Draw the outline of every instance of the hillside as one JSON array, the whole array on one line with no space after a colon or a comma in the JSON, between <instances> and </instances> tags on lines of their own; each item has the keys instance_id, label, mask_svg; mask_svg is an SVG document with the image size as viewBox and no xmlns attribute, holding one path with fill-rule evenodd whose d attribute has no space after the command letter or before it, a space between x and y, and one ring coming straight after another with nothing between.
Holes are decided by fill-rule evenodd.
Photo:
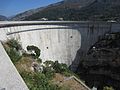
<instances>
[{"instance_id":1,"label":"hillside","mask_svg":"<svg viewBox=\"0 0 120 90\"><path fill-rule=\"evenodd\" d=\"M18 14L11 18L11 20L13 20L17 21L17 20L21 21L25 19L25 18L30 16L41 11L41 10L45 8L43 7L39 7L41 8L33 9L29 10L22 13Z\"/></svg>"},{"instance_id":2,"label":"hillside","mask_svg":"<svg viewBox=\"0 0 120 90\"><path fill-rule=\"evenodd\" d=\"M7 17L3 16L4 15L0 15L0 21L4 21L7 20Z\"/></svg>"},{"instance_id":3,"label":"hillside","mask_svg":"<svg viewBox=\"0 0 120 90\"><path fill-rule=\"evenodd\" d=\"M113 20L120 21L120 1L118 0L114 1L116 0L73 0L75 1L71 0L66 0L53 4L49 5L41 9L40 8L28 11L25 12L17 15L10 20L41 20L41 18L47 18L49 20L59 20L59 18L62 18L64 20L77 20L75 21L84 20L96 20L100 21L103 20L101 21ZM28 13L29 11L29 15Z\"/></svg>"}]
</instances>

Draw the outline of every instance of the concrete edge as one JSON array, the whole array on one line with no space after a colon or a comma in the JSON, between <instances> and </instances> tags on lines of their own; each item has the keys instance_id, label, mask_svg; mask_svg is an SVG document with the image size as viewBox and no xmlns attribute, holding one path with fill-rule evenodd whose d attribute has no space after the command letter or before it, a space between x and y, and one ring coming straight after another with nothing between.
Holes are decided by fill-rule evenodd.
<instances>
[{"instance_id":1,"label":"concrete edge","mask_svg":"<svg viewBox=\"0 0 120 90\"><path fill-rule=\"evenodd\" d=\"M86 88L89 90L91 90L88 86L84 84L81 80L74 76L71 76L71 78L73 78Z\"/></svg>"},{"instance_id":2,"label":"concrete edge","mask_svg":"<svg viewBox=\"0 0 120 90\"><path fill-rule=\"evenodd\" d=\"M61 24L83 24L88 23L92 24L99 23L109 24L114 23L119 23L117 22L111 22L97 21L0 21L0 28L7 27L15 26L19 26L32 25L50 25L55 24L53 25L58 24L56 25Z\"/></svg>"},{"instance_id":3,"label":"concrete edge","mask_svg":"<svg viewBox=\"0 0 120 90\"><path fill-rule=\"evenodd\" d=\"M12 62L10 58L5 50L3 45L1 41L0 42L0 46L2 47L3 53L4 51L6 55L9 60L9 62L12 66L13 70L15 71L17 76L21 81L20 81L24 87L24 89L23 90L29 90L29 89L26 84L22 77L21 76ZM17 89L20 90L22 89ZM12 73L12 72L11 71L11 73ZM13 87L13 86L12 85L12 87ZM25 88L26 88L27 89L25 89ZM6 89L5 88L5 90L6 90ZM8 89L7 88L7 90L8 90ZM10 90L10 89L9 88L9 90Z\"/></svg>"}]
</instances>

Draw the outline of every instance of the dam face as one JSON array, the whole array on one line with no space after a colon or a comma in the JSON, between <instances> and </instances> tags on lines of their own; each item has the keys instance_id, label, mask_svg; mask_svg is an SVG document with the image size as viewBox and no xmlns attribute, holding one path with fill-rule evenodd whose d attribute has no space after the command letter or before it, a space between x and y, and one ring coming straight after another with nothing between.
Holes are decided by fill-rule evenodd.
<instances>
[{"instance_id":1,"label":"dam face","mask_svg":"<svg viewBox=\"0 0 120 90\"><path fill-rule=\"evenodd\" d=\"M77 50L80 48L81 44L81 37L80 33L76 30L72 29L61 29L61 27L63 27L64 26L52 25L41 25L37 26L36 25L32 26L25 26L21 27L20 26L21 30L32 30L27 32L22 32L14 34L8 35L9 38L14 38L14 37L19 40L19 41L25 50L28 45L33 45L38 47L41 51L41 53L40 58L41 58L43 62L47 60L51 60L53 61L57 60L61 63L66 63L67 65L71 65L73 60L74 60ZM43 27L47 27L49 29L47 29ZM16 27L12 28L12 30L15 30L13 29ZM20 29L14 29L16 30L20 30ZM38 29L39 30L34 30L34 29ZM56 29L56 28L60 28L60 29Z\"/></svg>"},{"instance_id":2,"label":"dam face","mask_svg":"<svg viewBox=\"0 0 120 90\"><path fill-rule=\"evenodd\" d=\"M40 48L41 50L41 54L40 58L41 58L43 62L47 60L51 60L54 61L58 60L61 63L65 63L69 66L70 66L72 70L76 70L79 64L80 60L84 59L85 56L89 48L103 35L110 32L119 32L120 30L120 24L114 23L96 22L75 22L57 21L59 22L51 21L46 21L42 22L38 21L39 22L32 21L34 22L27 21L23 21L25 22L0 22L0 30L1 34L0 36L0 40L5 41L5 40L14 38L17 39L25 50L28 45L34 45Z\"/></svg>"}]
</instances>

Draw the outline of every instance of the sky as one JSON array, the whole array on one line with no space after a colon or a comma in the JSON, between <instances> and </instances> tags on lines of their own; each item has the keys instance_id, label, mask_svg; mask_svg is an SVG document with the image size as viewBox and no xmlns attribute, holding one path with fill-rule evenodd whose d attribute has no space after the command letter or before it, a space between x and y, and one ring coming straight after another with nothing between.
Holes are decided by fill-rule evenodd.
<instances>
[{"instance_id":1,"label":"sky","mask_svg":"<svg viewBox=\"0 0 120 90\"><path fill-rule=\"evenodd\" d=\"M30 9L34 9L39 7L46 6L50 4L55 3L63 0L0 0L0 15L8 16L6 17L12 16L25 11Z\"/></svg>"}]
</instances>

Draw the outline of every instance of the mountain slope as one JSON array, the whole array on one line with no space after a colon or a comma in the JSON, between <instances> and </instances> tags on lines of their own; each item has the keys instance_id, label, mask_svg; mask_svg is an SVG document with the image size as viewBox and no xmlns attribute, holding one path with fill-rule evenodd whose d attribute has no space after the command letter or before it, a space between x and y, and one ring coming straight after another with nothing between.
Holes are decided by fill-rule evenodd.
<instances>
[{"instance_id":1,"label":"mountain slope","mask_svg":"<svg viewBox=\"0 0 120 90\"><path fill-rule=\"evenodd\" d=\"M86 4L86 1L95 1L93 0L66 0L53 4L49 5L45 7L42 7L42 9L40 8L35 9L27 11L26 11L15 16L10 19L13 20L38 20L44 17L45 14L45 17L49 16L46 12L50 13L51 11L51 14L54 14L53 16L53 17L56 16L54 13L54 11L57 12L61 13L62 12L67 11L64 9L70 9L68 8L72 9L71 8L77 9L75 8L81 8L81 5L82 7L85 2ZM37 16L41 13L43 13L43 15ZM51 16L50 21L52 18ZM68 10L67 10L68 12L70 11ZM47 11L50 10L49 12ZM58 8L58 12L57 10ZM60 16L59 14L58 16Z\"/></svg>"},{"instance_id":2,"label":"mountain slope","mask_svg":"<svg viewBox=\"0 0 120 90\"><path fill-rule=\"evenodd\" d=\"M106 21L107 20L112 20L110 19L120 21L120 1L118 0L66 0L47 6L40 10L36 9L33 11L37 11L28 15L26 12L21 14L19 14L12 18L12 20L41 20L41 18L47 18L49 20L59 20L59 18L63 18L65 20L77 20L75 21L84 20L102 20ZM26 17L22 18L24 14L24 16Z\"/></svg>"},{"instance_id":3,"label":"mountain slope","mask_svg":"<svg viewBox=\"0 0 120 90\"><path fill-rule=\"evenodd\" d=\"M16 21L17 20L21 21L25 19L25 18L29 16L42 10L44 7L39 7L41 8L33 9L29 10L19 14L11 18L10 20L15 20Z\"/></svg>"},{"instance_id":4,"label":"mountain slope","mask_svg":"<svg viewBox=\"0 0 120 90\"><path fill-rule=\"evenodd\" d=\"M7 20L7 17L3 16L4 15L0 15L0 21L4 21Z\"/></svg>"}]
</instances>

